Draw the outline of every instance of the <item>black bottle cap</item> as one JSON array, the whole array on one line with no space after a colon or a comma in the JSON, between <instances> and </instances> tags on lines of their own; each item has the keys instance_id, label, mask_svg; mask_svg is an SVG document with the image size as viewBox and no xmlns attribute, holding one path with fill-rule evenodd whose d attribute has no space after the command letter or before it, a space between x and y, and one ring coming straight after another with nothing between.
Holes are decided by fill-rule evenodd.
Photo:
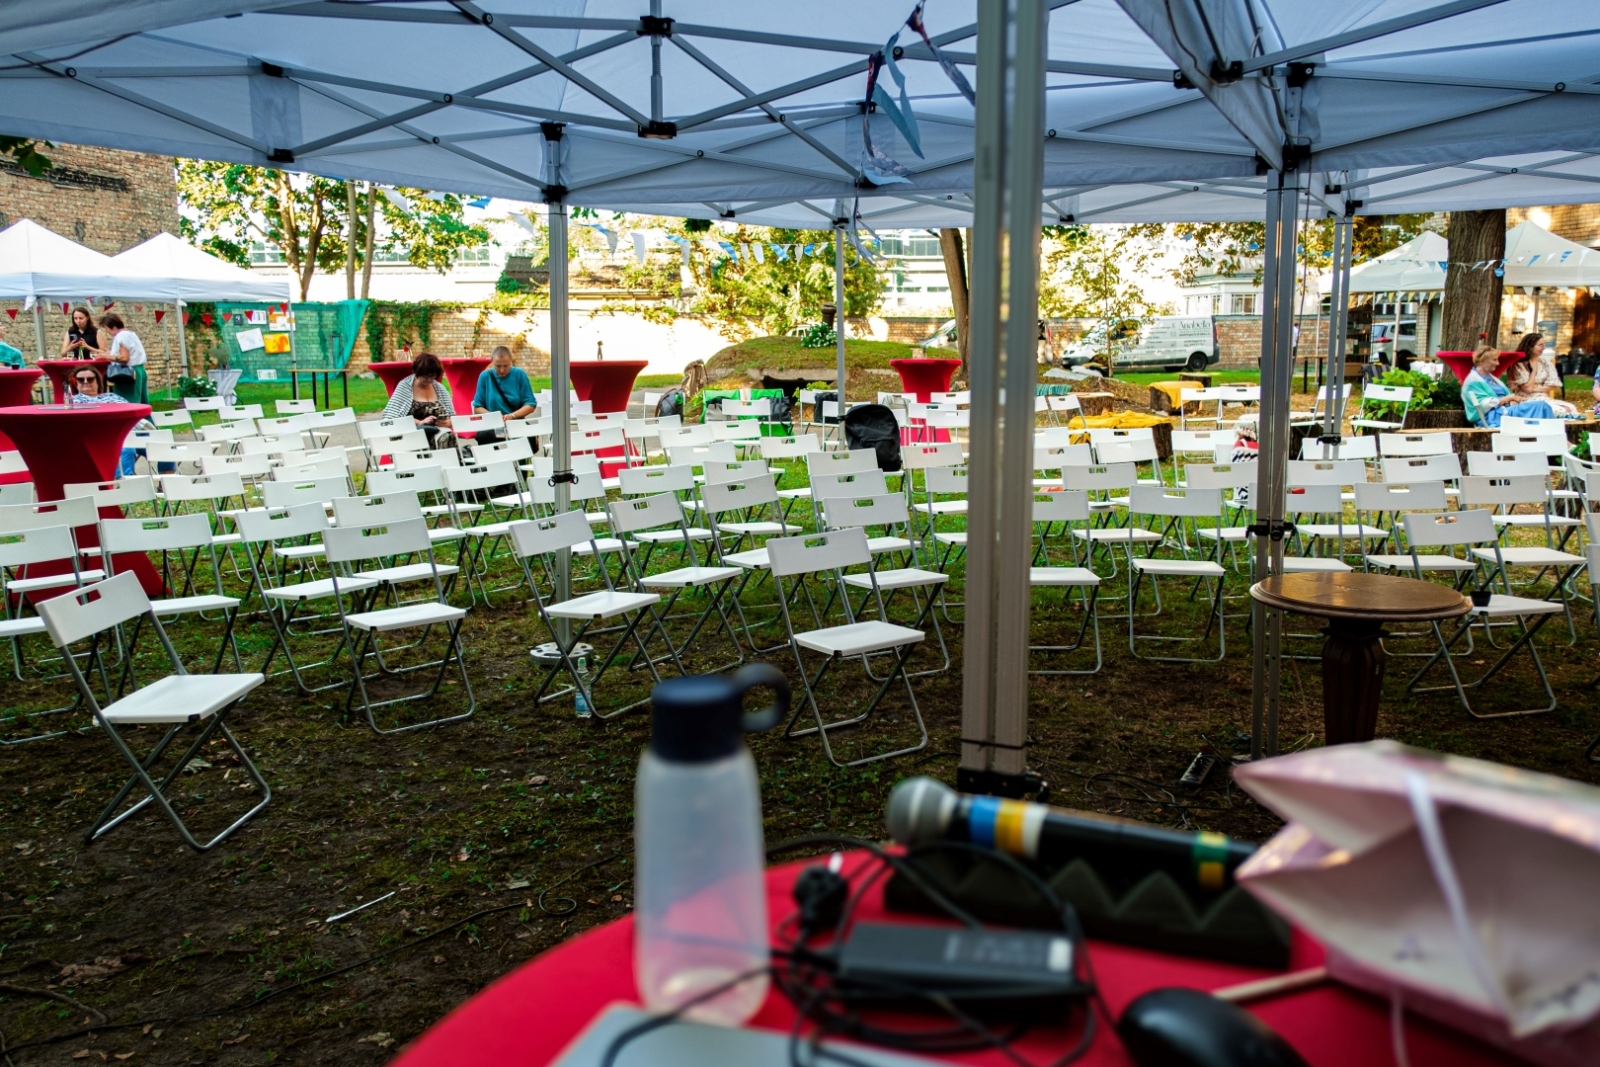
<instances>
[{"instance_id":1,"label":"black bottle cap","mask_svg":"<svg viewBox=\"0 0 1600 1067\"><path fill-rule=\"evenodd\" d=\"M767 664L751 664L730 675L685 676L662 681L652 689L652 730L649 747L657 757L670 762L692 763L714 761L739 751L744 733L766 730L788 715L790 691L787 679L778 669ZM742 711L745 692L760 685L775 689L778 699L763 711L748 715Z\"/></svg>"}]
</instances>

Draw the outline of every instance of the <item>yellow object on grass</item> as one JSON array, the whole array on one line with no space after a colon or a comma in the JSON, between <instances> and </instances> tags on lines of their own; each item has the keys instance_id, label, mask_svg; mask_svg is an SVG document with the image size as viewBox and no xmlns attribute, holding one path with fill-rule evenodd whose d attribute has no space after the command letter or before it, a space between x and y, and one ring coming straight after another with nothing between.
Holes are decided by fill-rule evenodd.
<instances>
[{"instance_id":1,"label":"yellow object on grass","mask_svg":"<svg viewBox=\"0 0 1600 1067\"><path fill-rule=\"evenodd\" d=\"M1162 424L1172 424L1172 419L1166 416L1136 411L1123 411L1095 416L1073 416L1072 426L1075 430L1081 426L1089 429L1102 428L1128 429L1149 427ZM1086 443L1089 439L1087 434L1075 434L1071 439L1072 443Z\"/></svg>"}]
</instances>

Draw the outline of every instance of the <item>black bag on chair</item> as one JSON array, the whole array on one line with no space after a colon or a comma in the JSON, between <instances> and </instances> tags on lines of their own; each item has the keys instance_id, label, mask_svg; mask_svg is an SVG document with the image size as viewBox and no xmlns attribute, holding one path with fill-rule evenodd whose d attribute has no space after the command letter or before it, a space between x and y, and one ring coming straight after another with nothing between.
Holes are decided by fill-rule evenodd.
<instances>
[{"instance_id":1,"label":"black bag on chair","mask_svg":"<svg viewBox=\"0 0 1600 1067\"><path fill-rule=\"evenodd\" d=\"M870 448L876 451L878 467L885 472L899 471L902 466L899 426L892 411L886 406L873 404L855 407L845 413L844 423L847 446L853 450Z\"/></svg>"}]
</instances>

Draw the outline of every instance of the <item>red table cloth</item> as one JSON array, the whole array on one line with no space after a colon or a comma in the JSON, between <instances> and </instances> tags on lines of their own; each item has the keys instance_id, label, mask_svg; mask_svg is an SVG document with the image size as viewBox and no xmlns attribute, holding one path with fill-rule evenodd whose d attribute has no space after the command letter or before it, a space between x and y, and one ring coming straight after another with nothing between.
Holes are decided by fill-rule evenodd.
<instances>
[{"instance_id":1,"label":"red table cloth","mask_svg":"<svg viewBox=\"0 0 1600 1067\"><path fill-rule=\"evenodd\" d=\"M0 369L0 407L27 406L32 404L32 392L35 382L45 373L37 368L21 368L17 369ZM11 451L16 447L5 434L0 433L0 451ZM0 474L0 483L29 480L25 474L9 475Z\"/></svg>"},{"instance_id":2,"label":"red table cloth","mask_svg":"<svg viewBox=\"0 0 1600 1067\"><path fill-rule=\"evenodd\" d=\"M411 361L369 362L369 368L384 384L388 395L392 396L399 382L411 374Z\"/></svg>"},{"instance_id":3,"label":"red table cloth","mask_svg":"<svg viewBox=\"0 0 1600 1067\"><path fill-rule=\"evenodd\" d=\"M137 422L151 413L151 407L141 404L109 404L79 407L39 405L0 408L0 432L9 436L21 453L34 482L38 501L62 500L64 484L113 481L124 439ZM113 563L119 573L128 569L137 574L146 593L153 597L163 594L163 579L143 553L115 556ZM99 544L97 528L87 527L75 530L80 548ZM44 575L68 572L67 563L31 565L29 574ZM101 507L102 518L120 518L124 515L119 507Z\"/></svg>"},{"instance_id":4,"label":"red table cloth","mask_svg":"<svg viewBox=\"0 0 1600 1067\"><path fill-rule=\"evenodd\" d=\"M928 403L933 392L948 392L950 383L961 363L960 359L938 358L903 358L889 361L890 367L898 372L902 380L903 392L914 395L915 400L920 403Z\"/></svg>"},{"instance_id":5,"label":"red table cloth","mask_svg":"<svg viewBox=\"0 0 1600 1067\"><path fill-rule=\"evenodd\" d=\"M543 1067L609 1003L638 1003L632 968L632 917L594 929L533 959L462 1004L401 1053L394 1067ZM1330 984L1249 1004L1250 1009L1289 1041L1313 1067L1393 1064L1388 1003ZM1089 952L1103 996L1114 1014L1147 990L1168 986L1216 989L1267 976L1270 972L1093 941ZM1465 1037L1408 1014L1406 1032L1410 1063L1418 1067L1486 1067L1513 1061ZM1039 1065L1063 1055L1080 1032L1036 1027L1017 1043L1015 1050ZM767 877L769 919L773 927L796 910L789 892L806 861L770 868ZM1077 1063L1094 1067L1129 1067L1133 1063L1102 1019L1092 1046ZM775 989L749 1025L787 1033L796 1015L789 1002ZM993 1050L941 1057L950 1063L1015 1067L1001 1052ZM864 896L858 918L906 920L883 910L881 880ZM1297 937L1294 968L1320 964L1321 947ZM851 853L843 870L848 875L875 861L861 853Z\"/></svg>"},{"instance_id":6,"label":"red table cloth","mask_svg":"<svg viewBox=\"0 0 1600 1067\"><path fill-rule=\"evenodd\" d=\"M448 387L451 392L456 414L472 414L472 403L480 374L491 365L491 359L478 357L468 358L457 358L441 359Z\"/></svg>"},{"instance_id":7,"label":"red table cloth","mask_svg":"<svg viewBox=\"0 0 1600 1067\"><path fill-rule=\"evenodd\" d=\"M1464 381L1473 368L1472 357L1474 353L1465 351L1439 351L1434 354L1453 372L1459 381ZM1523 352L1499 352L1499 361L1495 373L1496 378L1502 376L1511 365L1523 357Z\"/></svg>"},{"instance_id":8,"label":"red table cloth","mask_svg":"<svg viewBox=\"0 0 1600 1067\"><path fill-rule=\"evenodd\" d=\"M107 358L101 357L86 360L76 359L63 359L39 360L37 366L49 375L54 391L54 404L68 404L72 389L70 384L73 373L81 366L91 365L99 369L102 375L111 361Z\"/></svg>"},{"instance_id":9,"label":"red table cloth","mask_svg":"<svg viewBox=\"0 0 1600 1067\"><path fill-rule=\"evenodd\" d=\"M569 376L572 386L580 401L591 401L593 413L625 412L637 377L648 365L647 361L608 360L604 361L574 361L569 364Z\"/></svg>"}]
</instances>

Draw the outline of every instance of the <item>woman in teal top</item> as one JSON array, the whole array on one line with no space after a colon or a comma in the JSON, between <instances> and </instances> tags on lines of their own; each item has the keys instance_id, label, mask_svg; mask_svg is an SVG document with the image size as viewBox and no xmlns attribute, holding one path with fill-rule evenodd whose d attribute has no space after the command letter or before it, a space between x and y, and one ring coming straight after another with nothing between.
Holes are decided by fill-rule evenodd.
<instances>
[{"instance_id":1,"label":"woman in teal top","mask_svg":"<svg viewBox=\"0 0 1600 1067\"><path fill-rule=\"evenodd\" d=\"M1498 427L1505 415L1533 418L1555 418L1551 405L1545 400L1520 401L1495 375L1500 355L1494 348L1482 347L1474 354L1472 370L1462 384L1462 399L1468 421L1474 425L1485 427Z\"/></svg>"}]
</instances>

